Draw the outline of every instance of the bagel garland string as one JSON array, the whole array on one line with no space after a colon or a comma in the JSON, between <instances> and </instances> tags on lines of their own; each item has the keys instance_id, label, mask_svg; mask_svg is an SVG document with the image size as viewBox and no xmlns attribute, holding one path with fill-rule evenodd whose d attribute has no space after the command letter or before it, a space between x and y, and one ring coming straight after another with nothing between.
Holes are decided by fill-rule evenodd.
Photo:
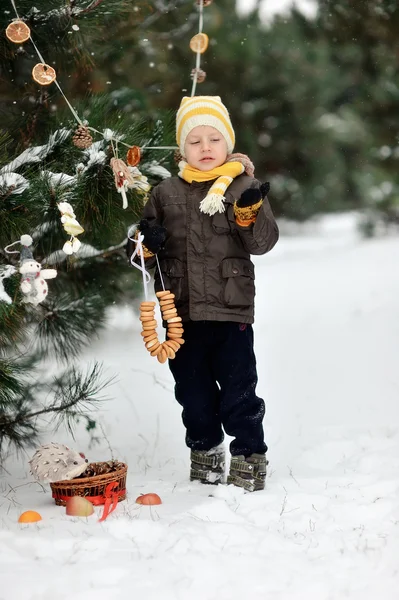
<instances>
[{"instance_id":1,"label":"bagel garland string","mask_svg":"<svg viewBox=\"0 0 399 600\"><path fill-rule=\"evenodd\" d=\"M177 312L174 301L175 295L169 291L165 290L156 293L160 306L162 317L167 325L167 341L160 342L156 331L157 323L154 310L156 302L150 301L143 301L140 305L140 320L142 323L142 330L141 334L146 348L150 353L150 355L156 357L161 364L165 363L169 359L174 359L177 351L184 342L183 335L184 331L182 323L182 319Z\"/></svg>"}]
</instances>

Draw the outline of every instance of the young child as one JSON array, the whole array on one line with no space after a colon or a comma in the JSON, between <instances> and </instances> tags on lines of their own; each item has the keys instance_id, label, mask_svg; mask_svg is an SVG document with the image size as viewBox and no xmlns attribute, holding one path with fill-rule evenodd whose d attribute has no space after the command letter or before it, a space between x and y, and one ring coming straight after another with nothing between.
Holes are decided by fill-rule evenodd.
<instances>
[{"instance_id":1,"label":"young child","mask_svg":"<svg viewBox=\"0 0 399 600\"><path fill-rule=\"evenodd\" d=\"M257 374L253 339L255 272L249 254L260 255L270 251L278 240L278 229L266 196L268 184L261 185L253 176L254 168L249 158L241 154L233 154L235 136L228 112L219 96L184 97L177 113L176 138L183 159L179 164L179 176L166 179L155 187L145 207L139 229L144 237L144 254L148 268L155 265L155 252L158 256L165 288L174 293L177 311L183 322L185 342L168 365L175 380L175 397L182 407L182 418L186 431L186 444L191 450L191 479L207 483L219 483L223 480L225 460L223 444L224 431L235 439L229 444L232 457L227 482L251 491L264 489L266 474L266 450L262 422L265 412L265 402L256 395ZM158 268L155 274L155 291L163 289Z\"/></svg>"}]
</instances>

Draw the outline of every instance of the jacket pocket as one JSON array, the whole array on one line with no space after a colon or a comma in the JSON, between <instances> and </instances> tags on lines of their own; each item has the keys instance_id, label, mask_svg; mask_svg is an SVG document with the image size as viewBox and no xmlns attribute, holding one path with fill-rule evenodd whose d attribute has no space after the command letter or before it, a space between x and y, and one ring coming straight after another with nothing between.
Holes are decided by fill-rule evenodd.
<instances>
[{"instance_id":1,"label":"jacket pocket","mask_svg":"<svg viewBox=\"0 0 399 600\"><path fill-rule=\"evenodd\" d=\"M228 200L226 194L226 200L224 203L225 207L225 211L222 213L216 213L212 218L212 227L216 234L235 234L236 232L234 210L233 205L233 201Z\"/></svg>"},{"instance_id":2,"label":"jacket pocket","mask_svg":"<svg viewBox=\"0 0 399 600\"><path fill-rule=\"evenodd\" d=\"M212 218L212 227L215 233L220 235L221 234L231 234L231 226L227 215L225 211L224 213L216 213Z\"/></svg>"},{"instance_id":3,"label":"jacket pocket","mask_svg":"<svg viewBox=\"0 0 399 600\"><path fill-rule=\"evenodd\" d=\"M222 272L222 277L225 282L224 289L224 301L227 306L236 307L252 306L255 295L255 285L254 281L255 277L254 266L251 260L243 258L228 258L223 260L221 264Z\"/></svg>"},{"instance_id":4,"label":"jacket pocket","mask_svg":"<svg viewBox=\"0 0 399 600\"><path fill-rule=\"evenodd\" d=\"M160 265L163 282L166 290L168 290L175 294L175 302L177 302L184 299L184 290L185 272L184 263L178 259L174 258L160 260ZM157 291L162 290L162 283L159 279L157 283Z\"/></svg>"}]
</instances>

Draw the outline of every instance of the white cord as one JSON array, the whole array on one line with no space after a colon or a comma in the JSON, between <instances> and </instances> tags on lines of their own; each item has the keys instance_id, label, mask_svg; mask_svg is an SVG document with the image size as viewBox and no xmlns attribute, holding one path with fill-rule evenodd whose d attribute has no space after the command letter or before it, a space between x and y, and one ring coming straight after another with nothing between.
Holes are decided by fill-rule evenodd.
<instances>
[{"instance_id":1,"label":"white cord","mask_svg":"<svg viewBox=\"0 0 399 600\"><path fill-rule=\"evenodd\" d=\"M198 76L198 70L200 69L201 61L201 52L197 51L196 56L196 69L193 80L193 84L192 89L191 96L192 98L195 94L197 84ZM203 29L203 0L200 0L199 7L199 29L198 33L201 34Z\"/></svg>"},{"instance_id":2,"label":"white cord","mask_svg":"<svg viewBox=\"0 0 399 600\"><path fill-rule=\"evenodd\" d=\"M55 78L54 82L63 97L75 119L79 125L84 125L84 124L75 110L64 93L56 78ZM47 64L45 60L30 35L30 40L38 56L41 63ZM158 150L174 150L178 147L150 147L147 149ZM112 137L107 139L109 139L120 143L129 148L133 145L122 142L116 138ZM19 20L20 18L16 7L15 0L10 0L13 7L16 15ZM92 127L87 128L103 136L101 132Z\"/></svg>"},{"instance_id":3,"label":"white cord","mask_svg":"<svg viewBox=\"0 0 399 600\"><path fill-rule=\"evenodd\" d=\"M142 244L144 237L140 232L137 239L131 238L131 233L134 226L129 229L128 234L128 239L132 241L136 244L135 250L130 259L131 265L137 269L142 272L144 292L145 300L148 300L148 284L151 279L150 273L146 270L145 265L143 246ZM134 258L139 255L141 266L134 262Z\"/></svg>"}]
</instances>

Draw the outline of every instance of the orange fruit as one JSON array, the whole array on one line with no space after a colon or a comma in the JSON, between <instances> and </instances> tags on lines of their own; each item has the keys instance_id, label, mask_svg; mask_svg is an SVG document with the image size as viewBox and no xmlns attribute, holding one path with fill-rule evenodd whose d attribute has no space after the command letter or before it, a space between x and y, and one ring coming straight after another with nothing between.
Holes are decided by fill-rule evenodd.
<instances>
[{"instance_id":1,"label":"orange fruit","mask_svg":"<svg viewBox=\"0 0 399 600\"><path fill-rule=\"evenodd\" d=\"M126 161L128 165L133 167L140 163L141 158L141 154L140 149L138 146L133 146L127 150Z\"/></svg>"},{"instance_id":2,"label":"orange fruit","mask_svg":"<svg viewBox=\"0 0 399 600\"><path fill-rule=\"evenodd\" d=\"M32 510L28 510L28 511L23 512L20 516L18 520L19 523L31 523L36 522L42 520L42 519L41 515L37 512Z\"/></svg>"},{"instance_id":3,"label":"orange fruit","mask_svg":"<svg viewBox=\"0 0 399 600\"><path fill-rule=\"evenodd\" d=\"M49 85L56 80L56 73L54 69L48 65L44 63L39 63L32 69L32 75L34 80L41 85Z\"/></svg>"},{"instance_id":4,"label":"orange fruit","mask_svg":"<svg viewBox=\"0 0 399 600\"><path fill-rule=\"evenodd\" d=\"M6 30L6 35L9 40L13 42L18 44L27 41L30 37L30 29L24 22L20 20L16 20L9 24Z\"/></svg>"},{"instance_id":5,"label":"orange fruit","mask_svg":"<svg viewBox=\"0 0 399 600\"><path fill-rule=\"evenodd\" d=\"M208 47L209 41L209 37L204 33L199 33L197 34L191 38L190 43L190 49L194 52L204 53Z\"/></svg>"},{"instance_id":6,"label":"orange fruit","mask_svg":"<svg viewBox=\"0 0 399 600\"><path fill-rule=\"evenodd\" d=\"M160 498L158 494L154 493L148 493L146 494L141 495L136 499L136 503L144 505L157 505L162 504L161 498Z\"/></svg>"}]
</instances>

